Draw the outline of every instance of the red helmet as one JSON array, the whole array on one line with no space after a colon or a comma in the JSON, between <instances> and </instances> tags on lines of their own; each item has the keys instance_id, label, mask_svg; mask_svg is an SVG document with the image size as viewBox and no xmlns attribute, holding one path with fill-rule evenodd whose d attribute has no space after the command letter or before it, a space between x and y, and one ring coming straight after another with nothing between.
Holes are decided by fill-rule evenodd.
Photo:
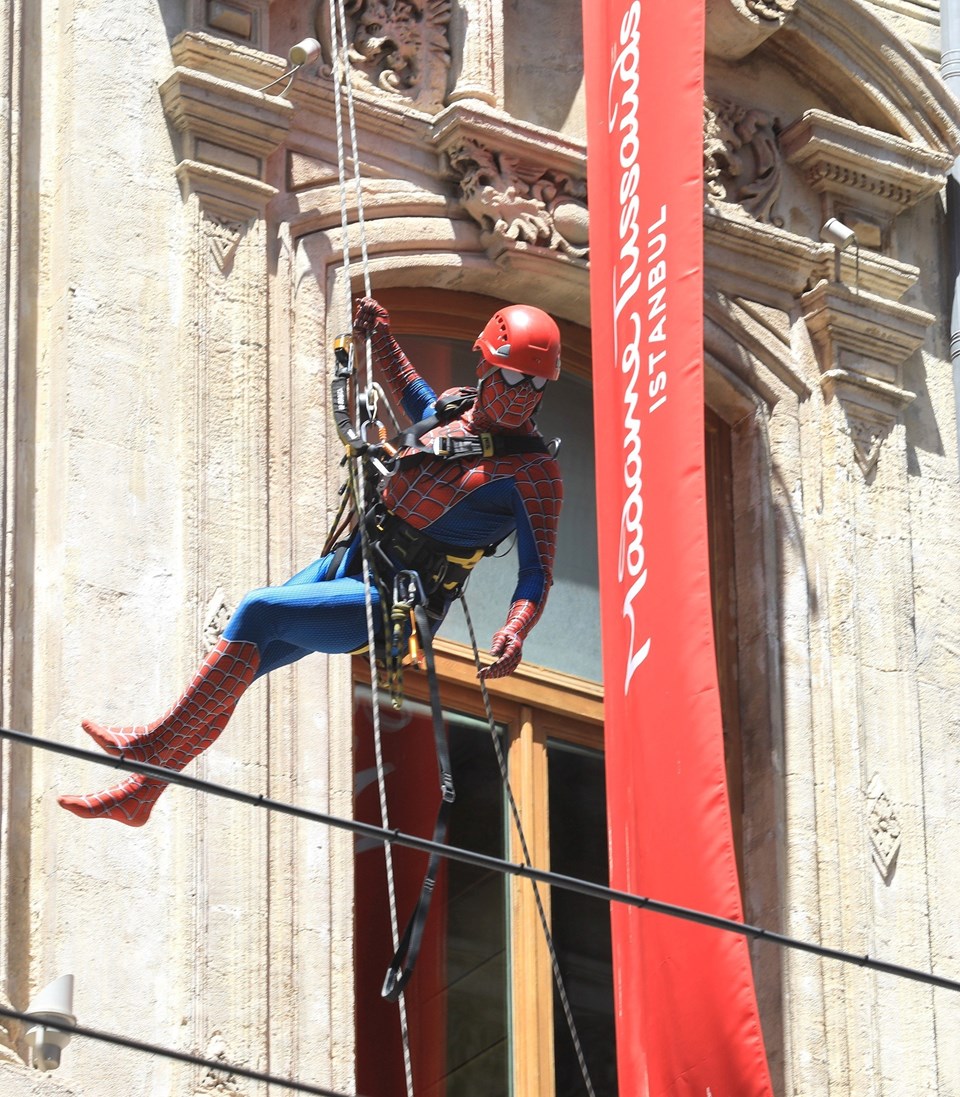
<instances>
[{"instance_id":1,"label":"red helmet","mask_svg":"<svg viewBox=\"0 0 960 1097\"><path fill-rule=\"evenodd\" d=\"M510 305L496 312L487 323L474 345L474 350L480 350L488 363L552 381L559 377L561 340L559 329L553 318L539 308L525 305Z\"/></svg>"}]
</instances>

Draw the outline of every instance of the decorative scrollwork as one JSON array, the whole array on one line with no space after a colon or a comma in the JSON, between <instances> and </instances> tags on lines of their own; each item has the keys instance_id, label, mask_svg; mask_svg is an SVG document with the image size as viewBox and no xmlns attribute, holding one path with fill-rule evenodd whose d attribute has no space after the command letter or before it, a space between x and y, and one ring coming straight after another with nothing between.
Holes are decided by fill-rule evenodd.
<instances>
[{"instance_id":1,"label":"decorative scrollwork","mask_svg":"<svg viewBox=\"0 0 960 1097\"><path fill-rule=\"evenodd\" d=\"M707 203L731 211L741 210L758 221L781 224L772 212L782 185L782 157L779 146L779 121L765 111L724 100L706 100L704 106L704 171Z\"/></svg>"},{"instance_id":2,"label":"decorative scrollwork","mask_svg":"<svg viewBox=\"0 0 960 1097\"><path fill-rule=\"evenodd\" d=\"M464 208L482 227L488 244L493 238L552 249L574 259L583 259L588 253L588 225L585 180L572 177L565 173L522 164L519 159L504 152L495 152L475 142L467 142L448 151L447 156L451 169L460 177L461 200Z\"/></svg>"}]
</instances>

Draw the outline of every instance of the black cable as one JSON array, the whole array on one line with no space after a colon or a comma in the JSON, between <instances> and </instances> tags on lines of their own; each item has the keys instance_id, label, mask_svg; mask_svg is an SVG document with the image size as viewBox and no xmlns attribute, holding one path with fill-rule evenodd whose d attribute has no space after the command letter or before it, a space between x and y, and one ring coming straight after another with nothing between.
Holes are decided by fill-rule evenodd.
<instances>
[{"instance_id":1,"label":"black cable","mask_svg":"<svg viewBox=\"0 0 960 1097\"><path fill-rule=\"evenodd\" d=\"M248 793L141 762L132 762L0 727L0 738L133 773L140 773L173 784L343 830L386 844L397 844L429 854L439 852L448 858L480 868L537 881L607 902L615 902L802 952L960 993L960 982L917 969L801 940L759 927L688 908L460 848L440 844L424 838L292 805L257 794Z\"/></svg>"},{"instance_id":2,"label":"black cable","mask_svg":"<svg viewBox=\"0 0 960 1097\"><path fill-rule=\"evenodd\" d=\"M354 1097L347 1094L242 1067L222 1060L214 1060L137 1040L117 1034L87 1027L59 1019L54 1023L40 1019L37 1015L21 1012L0 1005L0 1016L21 1022L28 1026L42 1025L49 1030L67 1033L71 1035L95 1040L156 1056L167 1058L209 1069L220 1073L233 1075L283 1088L289 1091L314 1095L318 1097Z\"/></svg>"}]
</instances>

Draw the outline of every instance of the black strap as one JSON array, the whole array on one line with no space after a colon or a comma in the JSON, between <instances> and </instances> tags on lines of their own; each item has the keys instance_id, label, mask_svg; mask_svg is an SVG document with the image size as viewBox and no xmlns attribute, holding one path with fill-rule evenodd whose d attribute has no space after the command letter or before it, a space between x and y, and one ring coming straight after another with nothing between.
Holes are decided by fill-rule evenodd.
<instances>
[{"instance_id":1,"label":"black strap","mask_svg":"<svg viewBox=\"0 0 960 1097\"><path fill-rule=\"evenodd\" d=\"M554 454L555 448L538 435L515 436L484 432L477 435L436 437L427 445L418 443L414 446L406 447L406 451L398 459L398 464L407 465L429 456L453 460L474 457L508 456L515 454Z\"/></svg>"},{"instance_id":2,"label":"black strap","mask_svg":"<svg viewBox=\"0 0 960 1097\"><path fill-rule=\"evenodd\" d=\"M477 389L464 387L448 395L440 397L435 403L433 414L412 425L391 441L391 445L396 449L418 449L422 436L439 425L455 418L467 410L477 401Z\"/></svg>"},{"instance_id":3,"label":"black strap","mask_svg":"<svg viewBox=\"0 0 960 1097\"><path fill-rule=\"evenodd\" d=\"M448 742L439 691L429 622L423 605L417 604L414 610L416 624L421 636L430 691L430 700L440 782L441 800L434 829L433 842L441 846L446 840L450 812L455 796ZM396 1001L411 977L419 954L424 930L441 862L441 855L434 850L430 856L419 898L402 936L393 959L387 971L381 994L387 1000Z\"/></svg>"},{"instance_id":4,"label":"black strap","mask_svg":"<svg viewBox=\"0 0 960 1097\"><path fill-rule=\"evenodd\" d=\"M350 384L354 371L350 358L348 337L342 336L335 343L335 370L331 385L332 414L339 437L348 448L357 453L367 449L363 439L354 427L349 406L349 394Z\"/></svg>"}]
</instances>

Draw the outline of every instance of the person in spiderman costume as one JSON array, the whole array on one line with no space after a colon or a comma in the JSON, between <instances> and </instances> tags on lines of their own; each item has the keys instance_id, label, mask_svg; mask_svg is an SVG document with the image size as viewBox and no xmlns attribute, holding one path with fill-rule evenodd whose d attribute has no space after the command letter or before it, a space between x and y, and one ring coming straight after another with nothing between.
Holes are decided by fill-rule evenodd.
<instances>
[{"instance_id":1,"label":"person in spiderman costume","mask_svg":"<svg viewBox=\"0 0 960 1097\"><path fill-rule=\"evenodd\" d=\"M518 551L518 580L504 626L494 635L490 650L494 661L479 672L484 679L510 675L521 661L523 641L542 614L551 582L562 490L559 467L533 423L546 383L560 376L560 332L553 318L537 308L521 305L506 306L491 317L473 347L480 352L476 399L455 407L452 417L431 418L443 403L413 367L390 332L388 312L373 298L362 298L353 319L356 335L370 338L372 350L398 403L423 433L407 432L393 473L382 480L378 500L366 517L381 580L414 567L424 584L433 632L459 593L474 562L515 531ZM209 747L224 729L243 693L256 679L311 652L344 653L362 650L368 643L360 529L353 536L282 585L247 593L184 694L160 719L146 726L105 727L84 719L83 729L106 753L179 771ZM109 818L134 827L143 826L168 782L134 773L118 784L95 794L59 797L60 805L82 818ZM375 622L382 631L381 591L371 583Z\"/></svg>"}]
</instances>

